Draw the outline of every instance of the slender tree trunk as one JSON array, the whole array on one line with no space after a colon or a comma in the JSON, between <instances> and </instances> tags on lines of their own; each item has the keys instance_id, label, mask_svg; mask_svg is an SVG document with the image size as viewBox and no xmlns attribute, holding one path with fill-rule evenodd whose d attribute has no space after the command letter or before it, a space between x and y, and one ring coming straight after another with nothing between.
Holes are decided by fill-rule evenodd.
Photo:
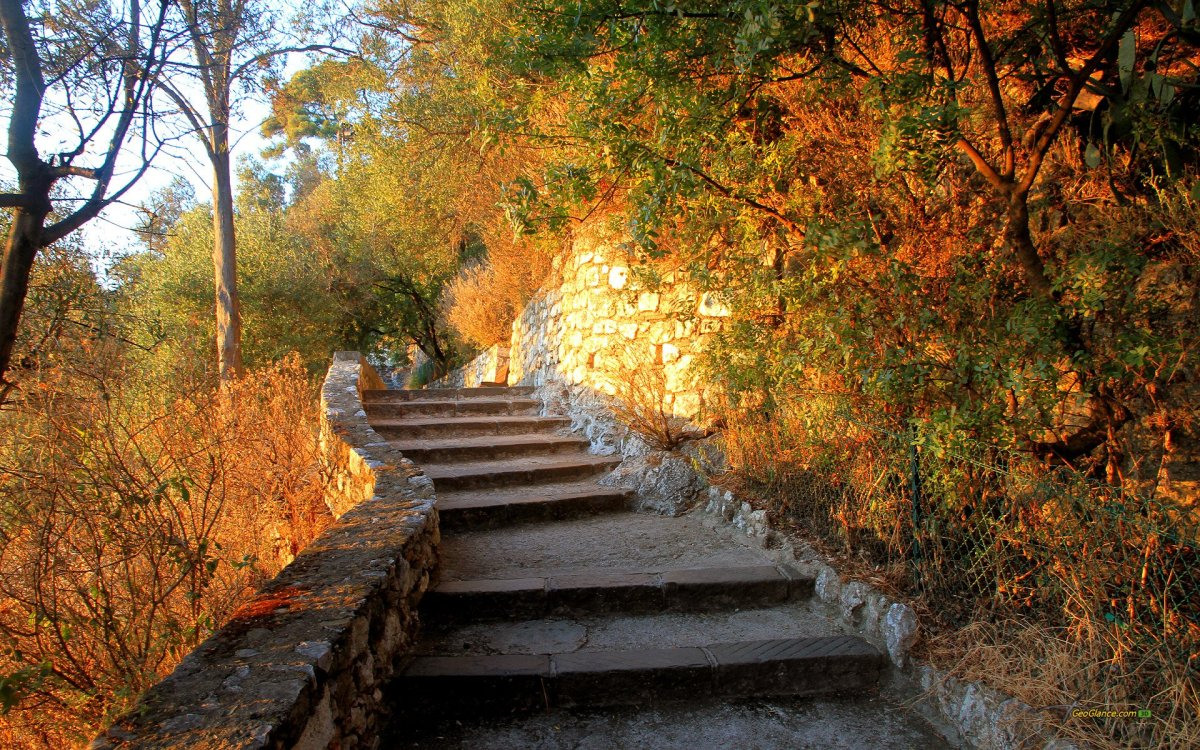
<instances>
[{"instance_id":1,"label":"slender tree trunk","mask_svg":"<svg viewBox=\"0 0 1200 750\"><path fill-rule=\"evenodd\" d=\"M21 0L0 0L0 16L9 58L14 62L15 90L9 115L7 157L17 172L20 192L29 202L15 209L0 271L0 386L5 383L17 335L17 331L28 289L29 278L36 255L41 246L45 220L51 209L49 197L54 180L47 165L40 159L35 142L45 84L41 69L41 62Z\"/></svg>"},{"instance_id":2,"label":"slender tree trunk","mask_svg":"<svg viewBox=\"0 0 1200 750\"><path fill-rule=\"evenodd\" d=\"M227 127L221 123L214 125L213 166L214 170L213 199L214 244L213 251L216 311L216 340L220 380L224 382L237 378L242 372L240 307L236 279L236 245L232 181Z\"/></svg>"}]
</instances>

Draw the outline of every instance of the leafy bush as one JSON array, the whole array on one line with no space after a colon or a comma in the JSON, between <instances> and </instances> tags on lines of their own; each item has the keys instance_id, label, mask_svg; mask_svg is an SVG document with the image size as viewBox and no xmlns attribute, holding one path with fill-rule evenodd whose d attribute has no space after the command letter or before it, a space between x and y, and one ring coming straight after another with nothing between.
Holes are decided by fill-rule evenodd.
<instances>
[{"instance_id":1,"label":"leafy bush","mask_svg":"<svg viewBox=\"0 0 1200 750\"><path fill-rule=\"evenodd\" d=\"M424 359L410 371L406 385L410 389L417 389L425 387L433 380L436 369L436 363L428 359Z\"/></svg>"}]
</instances>

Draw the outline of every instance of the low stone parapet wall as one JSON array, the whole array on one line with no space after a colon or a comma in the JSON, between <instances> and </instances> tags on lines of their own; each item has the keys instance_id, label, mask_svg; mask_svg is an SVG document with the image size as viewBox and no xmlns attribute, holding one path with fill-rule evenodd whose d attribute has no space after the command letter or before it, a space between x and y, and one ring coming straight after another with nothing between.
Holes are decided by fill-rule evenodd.
<instances>
[{"instance_id":1,"label":"low stone parapet wall","mask_svg":"<svg viewBox=\"0 0 1200 750\"><path fill-rule=\"evenodd\" d=\"M428 585L437 557L439 529L432 482L369 427L360 400L361 389L381 387L379 377L356 352L338 352L322 389L322 446L329 487L327 501L339 519L237 611L221 629L181 661L173 673L146 693L134 711L122 718L93 743L92 748L341 748L376 748L385 710L382 686L401 667L418 630L417 606Z\"/></svg>"}]
</instances>

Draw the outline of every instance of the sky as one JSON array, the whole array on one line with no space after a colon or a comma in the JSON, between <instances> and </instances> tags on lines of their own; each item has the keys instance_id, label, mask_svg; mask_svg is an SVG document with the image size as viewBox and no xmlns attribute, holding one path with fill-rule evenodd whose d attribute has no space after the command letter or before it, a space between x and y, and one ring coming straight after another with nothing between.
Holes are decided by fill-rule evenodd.
<instances>
[{"instance_id":1,"label":"sky","mask_svg":"<svg viewBox=\"0 0 1200 750\"><path fill-rule=\"evenodd\" d=\"M93 258L93 265L101 276L112 259L142 248L133 228L139 222L137 207L178 176L192 184L198 202L209 201L211 194L211 169L199 138L186 133L186 122L182 117L163 128L176 136L169 147L159 154L146 174L123 197L76 232L83 246ZM91 106L86 85L68 89L47 78L49 84L43 105L37 144L43 156L74 148L79 140L78 129L91 127L86 114ZM270 112L264 96L239 86L235 90L234 118L232 123L233 167L244 154L258 156L268 143L261 135L261 124ZM130 135L119 159L109 193L119 188L140 165L137 139ZM289 30L296 25L288 21L299 6L292 0L262 0L262 10L281 21L275 27ZM281 57L284 80L311 62L312 55L292 54ZM12 104L9 83L5 80L0 95L0 141L3 137ZM82 196L90 194L93 183L83 178L71 178L61 182L64 193ZM197 83L177 79L172 81L185 97L204 100ZM15 181L15 171L6 159L0 158L0 183L11 187ZM75 166L96 167L102 155L85 151L72 162ZM105 147L111 130L102 130L91 142L97 152ZM80 115L80 123L66 114L72 110L65 106L69 96L73 97L74 112ZM58 205L66 210L71 204L65 200ZM33 19L36 34L38 18ZM117 8L123 0L114 0ZM249 77L259 75L256 69Z\"/></svg>"},{"instance_id":2,"label":"sky","mask_svg":"<svg viewBox=\"0 0 1200 750\"><path fill-rule=\"evenodd\" d=\"M141 247L133 228L138 222L137 206L145 202L157 191L167 186L178 175L193 185L197 202L211 201L211 168L199 139L192 136L182 140L177 148L158 156L150 169L124 197L121 202L110 206L80 230L84 246L93 256L97 271L102 272L111 260ZM261 134L261 125L270 110L262 100L246 100L233 124L235 146L232 151L235 169L239 157L246 155L257 156L269 143Z\"/></svg>"},{"instance_id":3,"label":"sky","mask_svg":"<svg viewBox=\"0 0 1200 750\"><path fill-rule=\"evenodd\" d=\"M84 226L80 231L86 249L93 254L95 268L101 275L112 259L142 247L133 228L138 222L137 206L148 200L154 192L167 186L176 177L182 177L192 185L198 202L211 202L211 168L199 139L193 135L180 140L176 147L159 155L150 169L124 197L121 202L111 205L98 217ZM232 163L235 169L241 156L258 156L271 142L261 135L261 126L271 110L262 95L244 95L235 111L232 126ZM284 80L311 63L304 55L289 55L284 67ZM287 162L279 161L278 170L282 170ZM133 168L130 162L125 168Z\"/></svg>"}]
</instances>

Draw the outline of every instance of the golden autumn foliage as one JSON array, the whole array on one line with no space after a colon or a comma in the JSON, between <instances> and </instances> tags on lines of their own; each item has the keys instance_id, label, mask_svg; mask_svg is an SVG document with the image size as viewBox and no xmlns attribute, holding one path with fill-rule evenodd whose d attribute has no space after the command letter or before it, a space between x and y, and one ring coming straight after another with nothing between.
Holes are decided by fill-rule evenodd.
<instances>
[{"instance_id":1,"label":"golden autumn foliage","mask_svg":"<svg viewBox=\"0 0 1200 750\"><path fill-rule=\"evenodd\" d=\"M180 658L221 625L244 596L274 574L332 519L323 502L314 386L297 357L251 372L225 389L166 381L144 381L111 339L97 337L56 363L53 357L21 379L19 395L0 416L0 610L0 743L13 748L61 748L83 745L113 715L128 708L142 691L166 675Z\"/></svg>"}]
</instances>

